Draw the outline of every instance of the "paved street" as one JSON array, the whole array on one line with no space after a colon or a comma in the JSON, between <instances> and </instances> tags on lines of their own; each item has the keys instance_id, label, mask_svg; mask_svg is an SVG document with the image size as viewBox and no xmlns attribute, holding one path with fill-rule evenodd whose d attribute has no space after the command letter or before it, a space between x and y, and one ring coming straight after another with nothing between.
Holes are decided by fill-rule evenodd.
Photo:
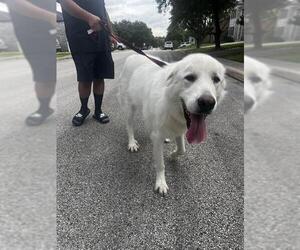
<instances>
[{"instance_id":1,"label":"paved street","mask_svg":"<svg viewBox=\"0 0 300 250\"><path fill-rule=\"evenodd\" d=\"M56 122L54 116L45 124L39 127L27 127L24 122L26 116L36 110L38 106L34 91L34 86L31 71L27 62L23 59L18 60L6 60L0 62L0 92L1 106L0 113L2 118L2 122L0 128L0 137L1 141L0 150L1 159L0 164L0 249L10 250L11 249L55 249L56 241L56 135ZM51 107L55 108L54 103Z\"/></svg>"},{"instance_id":2,"label":"paved street","mask_svg":"<svg viewBox=\"0 0 300 250\"><path fill-rule=\"evenodd\" d=\"M89 118L81 128L72 127L71 122L72 117L79 108L73 62L68 60L58 62L58 81L57 98L58 102L57 125L57 224L58 246L62 249L210 249L214 248L225 249L242 249L244 241L243 234L243 210L244 174L243 161L244 157L243 134L243 87L232 79L228 78L228 95L215 114L208 118L209 141L199 146L187 146L187 155L175 162L166 157L166 175L170 190L167 197L163 198L153 192L154 178L154 171L152 163L152 145L139 116L138 121L137 138L141 145L141 151L131 155L127 150L127 139L123 116L116 99L118 80L107 81L104 109L111 117L111 124L101 125ZM126 58L131 52L114 52L116 74L118 76ZM171 52L152 52L168 61L178 60L183 54ZM169 154L174 147L173 143L167 145L165 151ZM93 97L89 105L93 110Z\"/></svg>"},{"instance_id":3,"label":"paved street","mask_svg":"<svg viewBox=\"0 0 300 250\"><path fill-rule=\"evenodd\" d=\"M273 94L269 100L257 110L250 114L245 116L245 249L300 249L299 231L300 231L299 223L300 219L299 207L300 201L299 183L300 175L300 157L299 152L300 130L300 105L299 101L300 91L300 85L281 78L272 77L273 89Z\"/></svg>"}]
</instances>

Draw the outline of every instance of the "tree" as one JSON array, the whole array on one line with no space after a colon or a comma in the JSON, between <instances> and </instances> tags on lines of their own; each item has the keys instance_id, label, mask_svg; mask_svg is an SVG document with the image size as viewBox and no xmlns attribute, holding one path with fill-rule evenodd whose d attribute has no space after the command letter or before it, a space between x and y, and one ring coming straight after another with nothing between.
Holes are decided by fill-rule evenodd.
<instances>
[{"instance_id":1,"label":"tree","mask_svg":"<svg viewBox=\"0 0 300 250\"><path fill-rule=\"evenodd\" d=\"M212 25L214 28L215 45L216 49L220 49L221 39L222 30L221 23L225 16L228 16L229 13L236 4L236 0L191 0L187 1L179 0L157 0L159 12L166 11L168 6L172 6L171 12L173 21L181 21L194 35L196 39L198 45L200 40L213 31Z\"/></svg>"},{"instance_id":2,"label":"tree","mask_svg":"<svg viewBox=\"0 0 300 250\"><path fill-rule=\"evenodd\" d=\"M299 26L300 24L300 13L299 12L288 22L291 24L293 24ZM300 3L300 0L297 1L299 6Z\"/></svg>"},{"instance_id":3,"label":"tree","mask_svg":"<svg viewBox=\"0 0 300 250\"><path fill-rule=\"evenodd\" d=\"M138 47L142 48L144 44L149 45L153 45L155 41L152 31L145 23L138 21L132 22L125 20L124 20L120 22L116 22L113 24L113 28L117 35L121 37Z\"/></svg>"},{"instance_id":4,"label":"tree","mask_svg":"<svg viewBox=\"0 0 300 250\"><path fill-rule=\"evenodd\" d=\"M168 5L172 5L171 16L171 23L173 27L180 27L185 30L186 28L191 34L191 35L195 37L197 47L199 47L202 41L208 34L212 32L212 24L211 20L208 16L207 7L207 1L189 0L190 1L182 0L157 0L159 11L165 11Z\"/></svg>"},{"instance_id":5,"label":"tree","mask_svg":"<svg viewBox=\"0 0 300 250\"><path fill-rule=\"evenodd\" d=\"M220 50L221 46L221 35L223 31L221 28L221 21L224 17L229 15L230 11L236 6L237 2L236 0L216 0L210 1L212 0L207 0L208 2L209 10L209 14L210 14L213 21L215 30L214 29L215 44L215 48Z\"/></svg>"},{"instance_id":6,"label":"tree","mask_svg":"<svg viewBox=\"0 0 300 250\"><path fill-rule=\"evenodd\" d=\"M156 48L159 47L163 47L164 43L166 39L165 37L154 37L154 41L152 45L154 45L152 46Z\"/></svg>"},{"instance_id":7,"label":"tree","mask_svg":"<svg viewBox=\"0 0 300 250\"><path fill-rule=\"evenodd\" d=\"M265 15L267 11L274 9L278 9L284 6L288 1L286 0L253 0L249 1L246 1L245 6L246 14L249 18L251 23L252 23L254 31L253 35L253 39L255 48L262 48L262 44L264 32L262 26L262 16L264 16Z\"/></svg>"}]
</instances>

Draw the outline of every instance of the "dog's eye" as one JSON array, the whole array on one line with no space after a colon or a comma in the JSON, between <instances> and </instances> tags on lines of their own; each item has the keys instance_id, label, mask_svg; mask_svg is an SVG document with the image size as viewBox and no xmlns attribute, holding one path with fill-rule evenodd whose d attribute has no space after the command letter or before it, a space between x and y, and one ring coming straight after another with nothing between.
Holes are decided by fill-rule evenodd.
<instances>
[{"instance_id":1,"label":"dog's eye","mask_svg":"<svg viewBox=\"0 0 300 250\"><path fill-rule=\"evenodd\" d=\"M256 83L256 84L262 81L263 80L259 77L254 75L252 76L250 76L249 79L252 83Z\"/></svg>"},{"instance_id":2,"label":"dog's eye","mask_svg":"<svg viewBox=\"0 0 300 250\"><path fill-rule=\"evenodd\" d=\"M196 76L192 74L188 75L184 78L184 79L190 82L194 82L196 80Z\"/></svg>"},{"instance_id":3,"label":"dog's eye","mask_svg":"<svg viewBox=\"0 0 300 250\"><path fill-rule=\"evenodd\" d=\"M219 77L215 75L212 77L213 82L216 84L220 82L221 81Z\"/></svg>"}]
</instances>

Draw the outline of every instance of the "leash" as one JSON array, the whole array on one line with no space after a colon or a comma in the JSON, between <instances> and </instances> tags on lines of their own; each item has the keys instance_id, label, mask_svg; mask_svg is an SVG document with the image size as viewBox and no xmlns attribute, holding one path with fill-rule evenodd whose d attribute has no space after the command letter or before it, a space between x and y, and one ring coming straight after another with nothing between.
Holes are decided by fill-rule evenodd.
<instances>
[{"instance_id":1,"label":"leash","mask_svg":"<svg viewBox=\"0 0 300 250\"><path fill-rule=\"evenodd\" d=\"M168 64L158 59L152 57L143 52L142 50L132 45L131 43L124 39L119 37L111 32L109 28L108 27L107 23L101 20L100 23L106 33L115 40L120 43L122 43L129 48L139 54L144 56L156 64L161 67L163 67L167 65ZM94 33L95 32L91 29L90 29L86 32L90 35Z\"/></svg>"}]
</instances>

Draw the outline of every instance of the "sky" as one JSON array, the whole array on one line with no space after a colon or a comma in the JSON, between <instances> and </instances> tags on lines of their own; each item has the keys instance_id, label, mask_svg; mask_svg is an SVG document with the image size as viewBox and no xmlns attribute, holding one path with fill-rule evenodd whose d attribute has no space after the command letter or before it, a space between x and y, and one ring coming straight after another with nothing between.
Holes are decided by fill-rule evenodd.
<instances>
[{"instance_id":1,"label":"sky","mask_svg":"<svg viewBox=\"0 0 300 250\"><path fill-rule=\"evenodd\" d=\"M152 30L154 36L165 36L167 32L167 28L169 24L170 13L166 13L162 14L158 13L156 1L154 0L105 0L107 10L109 14L112 21L120 21L124 19L131 21L136 21L136 20L145 22ZM5 5L0 3L0 10L5 10Z\"/></svg>"},{"instance_id":2,"label":"sky","mask_svg":"<svg viewBox=\"0 0 300 250\"><path fill-rule=\"evenodd\" d=\"M105 0L107 10L113 22L114 21L121 21L122 19L126 19L132 21L138 20L144 22L151 28L154 35L157 36L165 36L167 32L167 29L169 25L169 21L170 15L169 13L162 14L158 13L157 5L155 0Z\"/></svg>"}]
</instances>

